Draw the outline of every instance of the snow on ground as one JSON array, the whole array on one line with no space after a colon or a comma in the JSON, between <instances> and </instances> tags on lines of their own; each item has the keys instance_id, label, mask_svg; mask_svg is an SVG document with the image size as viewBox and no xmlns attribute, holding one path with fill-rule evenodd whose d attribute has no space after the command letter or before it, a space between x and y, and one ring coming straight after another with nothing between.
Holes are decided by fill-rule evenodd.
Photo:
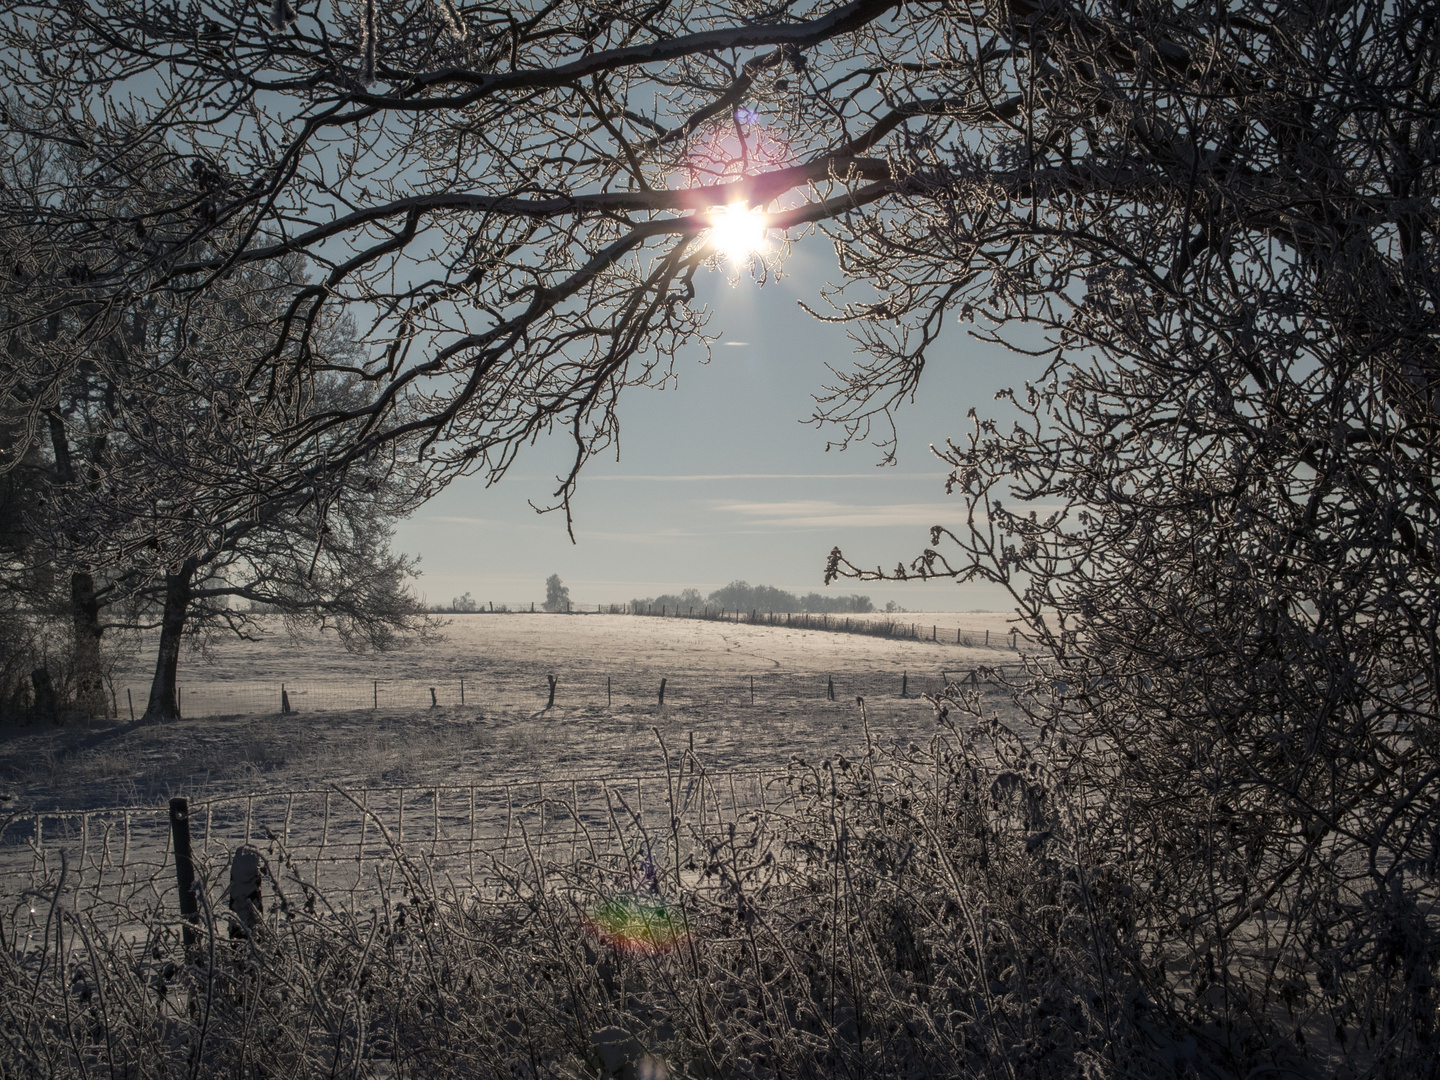
<instances>
[{"instance_id":1,"label":"snow on ground","mask_svg":"<svg viewBox=\"0 0 1440 1080\"><path fill-rule=\"evenodd\" d=\"M158 727L129 724L125 689L143 709L153 645L143 649L116 682L123 722L54 728L0 727L0 785L20 803L46 809L155 804L176 793L197 797L324 786L366 787L486 784L580 777L663 774L662 736L672 754L690 746L710 770L782 769L794 754L814 763L865 745L857 694L865 695L871 734L879 741L926 742L936 731L932 709L917 694L938 687L940 674L1018 661L1014 651L781 627L632 616L479 614L451 616L437 636L373 657L347 653L331 634L293 639L272 619L261 641L217 640L206 657L186 653L181 672L188 719ZM227 686L265 687L250 715L198 716L209 694L218 705ZM922 613L930 623L992 630L992 641L1003 639L1005 615ZM446 689L437 708L424 707L415 697L432 685ZM348 707L321 710L328 689L352 699ZM300 712L278 716L280 682ZM558 675L556 705L544 708L549 674ZM467 706L458 704L458 680L467 679ZM659 679L668 679L666 703L658 703ZM384 689L379 709L371 707L377 682ZM756 703L749 702L749 677L756 677ZM603 692L607 678L615 691L608 706Z\"/></svg>"}]
</instances>

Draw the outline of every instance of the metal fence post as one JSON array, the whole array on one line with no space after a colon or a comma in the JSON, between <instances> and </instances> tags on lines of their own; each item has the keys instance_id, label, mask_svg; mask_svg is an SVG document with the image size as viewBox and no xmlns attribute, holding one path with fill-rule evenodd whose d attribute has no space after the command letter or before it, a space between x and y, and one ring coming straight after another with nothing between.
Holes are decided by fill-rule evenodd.
<instances>
[{"instance_id":1,"label":"metal fence post","mask_svg":"<svg viewBox=\"0 0 1440 1080\"><path fill-rule=\"evenodd\" d=\"M196 884L192 850L188 801L186 797L175 797L169 801L169 811L177 884L179 891L179 910L186 923L182 928L183 942L188 951L197 944L196 926L198 922L199 906L195 891Z\"/></svg>"}]
</instances>

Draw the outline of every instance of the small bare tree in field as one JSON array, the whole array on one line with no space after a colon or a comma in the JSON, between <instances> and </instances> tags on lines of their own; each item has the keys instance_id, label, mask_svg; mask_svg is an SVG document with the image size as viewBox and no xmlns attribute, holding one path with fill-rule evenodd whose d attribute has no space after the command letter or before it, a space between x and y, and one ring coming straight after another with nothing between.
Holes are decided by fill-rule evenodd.
<instances>
[{"instance_id":1,"label":"small bare tree in field","mask_svg":"<svg viewBox=\"0 0 1440 1080\"><path fill-rule=\"evenodd\" d=\"M816 310L853 328L863 354L821 397L816 417L859 439L916 391L947 322L1052 358L1048 373L943 450L971 517L895 574L986 579L1007 586L1045 652L1015 696L1035 725L980 797L1015 808L1039 876L1063 818L1069 860L1045 889L1089 911L1095 979L1129 988L1126 1022L1193 1032L1199 1059L1231 1072L1305 1053L1359 1076L1413 1072L1434 1061L1440 849L1436 723L1440 646L1437 341L1440 11L1432 0L1356 4L929 2L430 5L189 4L102 0L89 4L18 4L0 31L5 149L22 168L65 144L94 147L97 164L70 183L0 192L10 342L39 342L54 319L75 319L92 337L153 296L197 298L243 267L304 254L322 273L291 289L284 319L246 384L282 398L284 371L333 372L373 384L373 395L291 415L275 435L298 447L319 436L326 469L376 459L388 446L415 438L428 479L503 474L528 439L557 426L573 436L576 454L555 495L565 506L587 455L612 443L621 388L665 379L678 346L705 336L694 284L744 203L774 232L818 227L835 243L843 277ZM71 353L14 346L0 381L22 456L72 367ZM314 347L333 311L362 311L367 355L330 359ZM939 709L981 711L980 701L957 690ZM829 573L863 573L835 552ZM303 491L298 473L270 490Z\"/></svg>"}]
</instances>

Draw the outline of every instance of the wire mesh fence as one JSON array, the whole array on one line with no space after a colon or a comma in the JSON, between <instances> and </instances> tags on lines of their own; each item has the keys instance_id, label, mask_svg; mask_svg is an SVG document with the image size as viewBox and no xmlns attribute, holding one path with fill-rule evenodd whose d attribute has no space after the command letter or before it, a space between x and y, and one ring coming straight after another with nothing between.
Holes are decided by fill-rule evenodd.
<instances>
[{"instance_id":1,"label":"wire mesh fence","mask_svg":"<svg viewBox=\"0 0 1440 1080\"><path fill-rule=\"evenodd\" d=\"M482 710L539 710L553 707L599 709L663 705L678 708L792 707L811 702L918 697L941 690L946 680L969 679L973 673L999 669L1002 665L965 665L934 672L764 672L751 675L717 674L713 671L627 672L612 675L588 670L546 672L454 673L445 678L330 681L233 681L183 682L178 688L180 711L186 717L373 709L396 710L467 707ZM137 683L117 687L120 715L143 713L148 687Z\"/></svg>"},{"instance_id":2,"label":"wire mesh fence","mask_svg":"<svg viewBox=\"0 0 1440 1080\"><path fill-rule=\"evenodd\" d=\"M449 787L319 788L219 797L189 804L186 825L197 879L211 906L225 907L230 863L239 849L253 849L263 863L274 901L323 905L355 915L383 900L399 876L419 874L435 894L464 890L478 896L507 877L507 868L588 863L652 873L661 864L676 872L711 838L755 822L787 800L794 779L783 772L709 773L681 768L676 774ZM0 824L0 904L9 909L30 901L29 931L42 934L47 913L37 899L62 895L68 909L119 930L150 924L158 911L179 912L173 806L129 806L87 810L16 813Z\"/></svg>"}]
</instances>

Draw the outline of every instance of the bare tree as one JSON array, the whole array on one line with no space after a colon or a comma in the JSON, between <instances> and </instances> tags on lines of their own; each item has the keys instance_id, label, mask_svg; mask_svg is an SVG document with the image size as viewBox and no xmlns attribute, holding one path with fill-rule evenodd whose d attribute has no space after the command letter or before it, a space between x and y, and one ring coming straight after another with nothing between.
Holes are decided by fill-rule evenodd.
<instances>
[{"instance_id":1,"label":"bare tree","mask_svg":"<svg viewBox=\"0 0 1440 1080\"><path fill-rule=\"evenodd\" d=\"M346 373L313 371L304 361L269 371L265 387L245 386L284 309L276 299L303 279L303 267L294 260L241 269L221 285L168 307L157 296L128 312L100 356L81 369L85 386L103 388L86 396L71 393L49 416L56 461L71 443L87 448L85 481L57 467L55 483L32 510L32 529L57 567L101 567L106 583L97 597L111 608L107 624L160 630L155 678L145 716L149 721L176 716L175 682L182 640L222 626L241 634L253 632L255 607L335 627L348 645L384 647L396 632L415 628L416 603L406 589L414 563L389 551L392 522L424 498L425 487L405 465L376 455L327 468L327 438L344 437L338 428L296 447L283 438L293 419L318 409L352 409L373 393ZM333 324L311 338L316 362L356 349L346 326Z\"/></svg>"},{"instance_id":2,"label":"bare tree","mask_svg":"<svg viewBox=\"0 0 1440 1080\"><path fill-rule=\"evenodd\" d=\"M1436 349L1437 11L1433 5L1082 9L1032 4L989 16L1003 48L967 68L973 89L1014 87L1013 113L958 137L947 121L928 122L908 138L904 173L930 190L900 214L850 218L838 236L847 272L878 287L878 301L850 310L870 357L833 396L834 416L858 429L891 396L912 387L944 317L955 312L979 333L1052 358L1046 375L941 451L969 527L933 530L930 547L892 578L948 576L1006 586L1043 649L1013 693L1031 722L1031 761L1084 806L1100 901L1131 946L1128 976L1187 1023L1226 1032L1209 1051L1239 1063L1288 1044L1359 1071L1423 1060L1432 1041L1440 928L1429 914L1440 891L1440 759L1436 747L1440 597L1434 560L1439 440ZM997 718L977 692L953 687L949 702L993 724ZM859 568L835 551L829 574L888 575Z\"/></svg>"},{"instance_id":3,"label":"bare tree","mask_svg":"<svg viewBox=\"0 0 1440 1080\"><path fill-rule=\"evenodd\" d=\"M557 426L575 438L575 468L615 436L614 397L625 384L664 380L676 347L702 333L693 276L718 255L707 241L715 209L738 202L759 205L812 189L829 194L772 218L782 230L873 202L896 190L887 161L865 156L901 119L893 109L862 106L860 130L849 135L873 41L865 29L894 5L865 0L845 5L761 12L704 3L630 11L584 5L459 11L360 6L331 17L279 4L268 21L251 4L223 3L195 13L186 5L113 3L29 12L0 32L0 68L11 89L5 103L6 140L20 167L70 144L94 148L96 165L75 183L11 198L0 229L17 235L12 287L28 299L23 330L76 306L91 312L100 296L121 307L159 290L193 291L242 264L303 252L324 272L295 294L273 359L305 350L327 307L363 303L376 359L353 368L382 388L361 410L304 417L293 437L362 418L364 435L345 452L362 456L393 437L424 435L432 472L502 474L526 440ZM40 409L57 376L54 356L9 373ZM120 102L121 87L142 83L167 89ZM766 124L745 103L768 98ZM120 307L88 315L98 330ZM564 503L574 482L571 470L556 493Z\"/></svg>"}]
</instances>

